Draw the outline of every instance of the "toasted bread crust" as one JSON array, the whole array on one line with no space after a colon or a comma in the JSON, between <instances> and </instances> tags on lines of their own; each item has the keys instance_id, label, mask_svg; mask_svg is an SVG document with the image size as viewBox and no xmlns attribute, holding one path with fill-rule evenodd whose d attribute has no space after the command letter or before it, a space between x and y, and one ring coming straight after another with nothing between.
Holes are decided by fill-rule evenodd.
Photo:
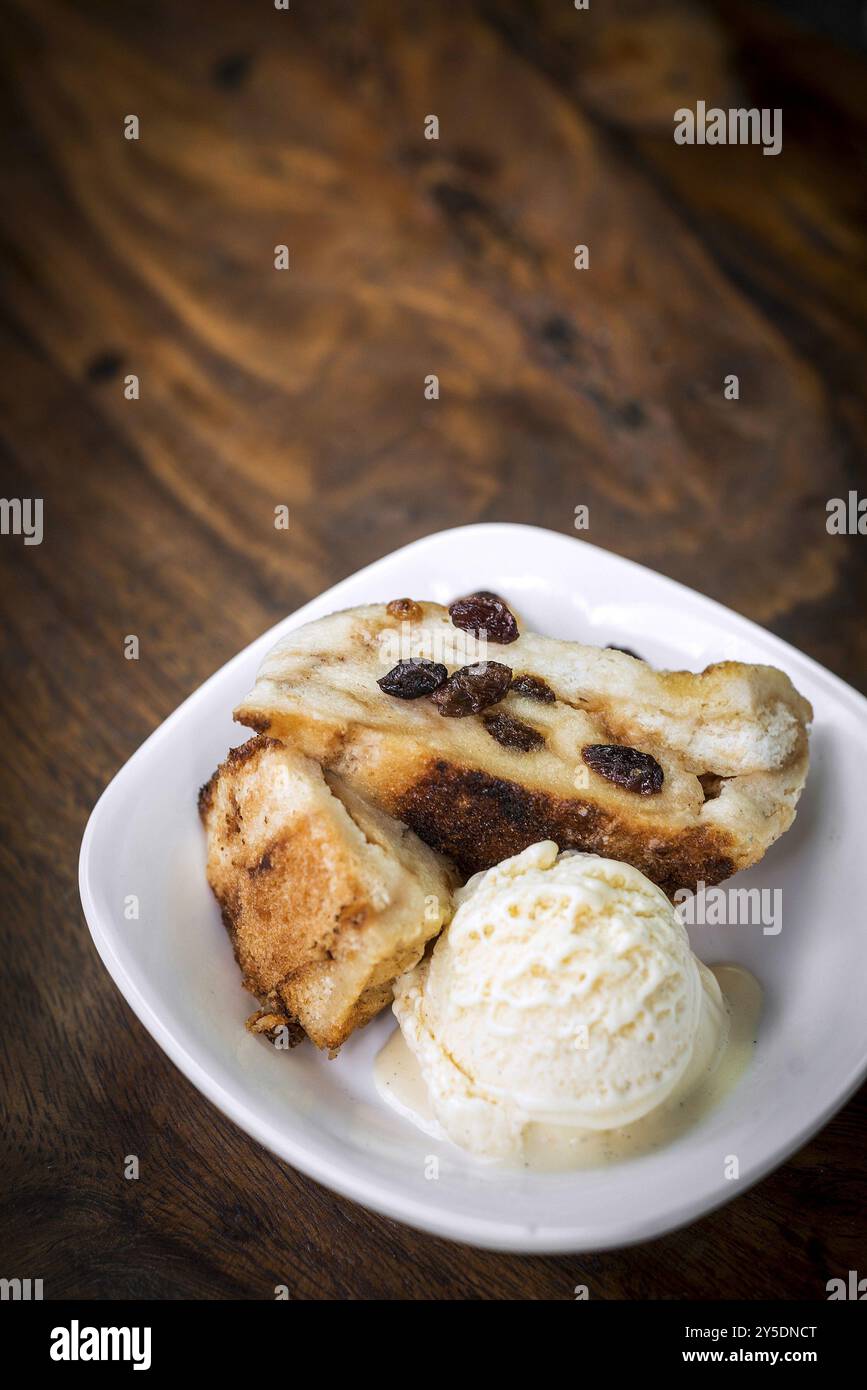
<instances>
[{"instance_id":1,"label":"toasted bread crust","mask_svg":"<svg viewBox=\"0 0 867 1390\"><path fill-rule=\"evenodd\" d=\"M687 828L670 837L649 837L643 827L630 827L621 816L611 815L592 802L580 798L564 799L486 774L437 760L394 801L394 812L426 842L451 858L466 878L542 840L553 839L561 850L579 850L629 862L656 881L669 896L701 879L709 885L718 883L735 872L734 847L729 836L708 827Z\"/></svg>"},{"instance_id":2,"label":"toasted bread crust","mask_svg":"<svg viewBox=\"0 0 867 1390\"><path fill-rule=\"evenodd\" d=\"M259 999L263 1009L249 1020L250 1030L273 1038L281 1026L290 1045L306 1033L317 1045L332 1052L390 1001L392 979L418 961L426 943L452 915L452 893L458 881L453 867L399 823L365 804L336 778L325 779L318 765L259 735L231 752L199 794L199 810L208 835L208 874L247 989Z\"/></svg>"}]
</instances>

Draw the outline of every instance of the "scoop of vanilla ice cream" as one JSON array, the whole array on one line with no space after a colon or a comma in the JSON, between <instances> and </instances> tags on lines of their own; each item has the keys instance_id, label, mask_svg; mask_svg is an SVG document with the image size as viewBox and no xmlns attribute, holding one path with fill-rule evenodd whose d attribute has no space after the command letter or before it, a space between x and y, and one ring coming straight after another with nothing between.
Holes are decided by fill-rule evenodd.
<instances>
[{"instance_id":1,"label":"scoop of vanilla ice cream","mask_svg":"<svg viewBox=\"0 0 867 1390\"><path fill-rule=\"evenodd\" d=\"M472 878L457 896L457 912L430 956L396 982L394 1012L427 1085L435 1117L453 1142L488 1158L520 1157L525 1127L531 1123L608 1130L638 1120L666 1099L686 1074L695 1053L706 1063L725 1015L717 981L693 956L685 929L662 891L635 868L614 860L577 852L558 853L557 844L546 840Z\"/></svg>"}]
</instances>

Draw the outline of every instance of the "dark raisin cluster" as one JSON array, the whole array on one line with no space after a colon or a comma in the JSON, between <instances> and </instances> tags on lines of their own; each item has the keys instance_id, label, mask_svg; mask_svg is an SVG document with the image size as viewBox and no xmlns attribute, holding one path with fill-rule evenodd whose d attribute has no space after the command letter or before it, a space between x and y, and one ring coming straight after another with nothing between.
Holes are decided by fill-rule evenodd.
<instances>
[{"instance_id":1,"label":"dark raisin cluster","mask_svg":"<svg viewBox=\"0 0 867 1390\"><path fill-rule=\"evenodd\" d=\"M463 717L470 714L476 714L501 700L508 691L512 677L512 670L507 666L498 662L488 661L464 667L455 672L448 680L435 691L432 697L442 715L450 717Z\"/></svg>"},{"instance_id":2,"label":"dark raisin cluster","mask_svg":"<svg viewBox=\"0 0 867 1390\"><path fill-rule=\"evenodd\" d=\"M413 658L399 663L377 682L380 687L385 693L401 699L412 700L430 695L446 682L448 673L444 665L419 658Z\"/></svg>"},{"instance_id":3,"label":"dark raisin cluster","mask_svg":"<svg viewBox=\"0 0 867 1390\"><path fill-rule=\"evenodd\" d=\"M662 767L652 756L628 745L586 745L582 751L583 761L594 771L607 780L632 792L645 796L658 794L663 787L664 775Z\"/></svg>"},{"instance_id":4,"label":"dark raisin cluster","mask_svg":"<svg viewBox=\"0 0 867 1390\"><path fill-rule=\"evenodd\" d=\"M557 698L545 681L528 674L514 678L510 666L494 661L484 661L463 667L449 676L444 665L420 658L414 658L399 663L378 681L380 689L394 697L410 701L429 695L442 716L458 718L481 713L500 702L510 690L540 702L551 703ZM453 623L460 629L499 644L512 643L519 635L516 619L500 596L488 591L481 591L456 601L449 610ZM544 735L504 711L484 715L483 723L488 733L504 747L525 752L534 751L545 744ZM390 617L412 620L422 616L422 611L412 599L398 599L388 604L387 611Z\"/></svg>"},{"instance_id":5,"label":"dark raisin cluster","mask_svg":"<svg viewBox=\"0 0 867 1390\"><path fill-rule=\"evenodd\" d=\"M517 622L505 602L495 594L484 591L457 600L449 606L450 617L455 626L478 637L483 633L490 642L497 644L510 644L519 637Z\"/></svg>"}]
</instances>

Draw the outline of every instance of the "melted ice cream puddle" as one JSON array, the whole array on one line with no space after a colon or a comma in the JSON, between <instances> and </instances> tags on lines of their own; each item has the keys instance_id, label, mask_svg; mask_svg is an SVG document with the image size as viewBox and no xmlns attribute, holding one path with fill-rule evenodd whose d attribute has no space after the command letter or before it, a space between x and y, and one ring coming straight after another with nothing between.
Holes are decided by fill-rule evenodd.
<instances>
[{"instance_id":1,"label":"melted ice cream puddle","mask_svg":"<svg viewBox=\"0 0 867 1390\"><path fill-rule=\"evenodd\" d=\"M728 1017L728 1027L700 1031L689 1068L670 1095L654 1111L619 1129L595 1130L531 1123L524 1133L524 1167L540 1171L598 1167L663 1148L696 1124L734 1088L752 1058L762 1002L762 989L753 975L741 966L722 964L708 967L720 986ZM421 1072L398 1027L375 1058L374 1078L379 1094L393 1108L435 1138L445 1137L435 1118Z\"/></svg>"}]
</instances>

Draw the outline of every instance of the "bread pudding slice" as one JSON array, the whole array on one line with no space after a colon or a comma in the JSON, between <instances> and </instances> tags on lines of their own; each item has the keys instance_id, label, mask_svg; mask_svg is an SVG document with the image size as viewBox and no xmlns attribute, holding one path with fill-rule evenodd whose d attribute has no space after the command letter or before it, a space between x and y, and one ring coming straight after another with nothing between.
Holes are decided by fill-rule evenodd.
<instances>
[{"instance_id":1,"label":"bread pudding slice","mask_svg":"<svg viewBox=\"0 0 867 1390\"><path fill-rule=\"evenodd\" d=\"M347 610L289 632L265 658L254 687L235 712L238 721L297 748L379 809L409 825L424 842L450 857L465 876L490 866L540 840L626 860L670 893L716 883L757 861L791 823L807 772L810 707L781 670L726 661L700 672L660 671L624 652L505 629L498 643L453 622L457 610L406 599ZM459 689L466 667L483 692L478 700Z\"/></svg>"},{"instance_id":2,"label":"bread pudding slice","mask_svg":"<svg viewBox=\"0 0 867 1390\"><path fill-rule=\"evenodd\" d=\"M207 832L209 881L217 898L247 987L260 1001L263 1009L247 1025L273 1035L284 1025L292 1043L306 1033L318 1047L333 1051L391 1000L391 981L421 958L426 942L450 920L456 876L451 865L402 825L366 802L336 774L324 775L317 764L273 740L259 737L232 751L199 794L199 810Z\"/></svg>"}]
</instances>

